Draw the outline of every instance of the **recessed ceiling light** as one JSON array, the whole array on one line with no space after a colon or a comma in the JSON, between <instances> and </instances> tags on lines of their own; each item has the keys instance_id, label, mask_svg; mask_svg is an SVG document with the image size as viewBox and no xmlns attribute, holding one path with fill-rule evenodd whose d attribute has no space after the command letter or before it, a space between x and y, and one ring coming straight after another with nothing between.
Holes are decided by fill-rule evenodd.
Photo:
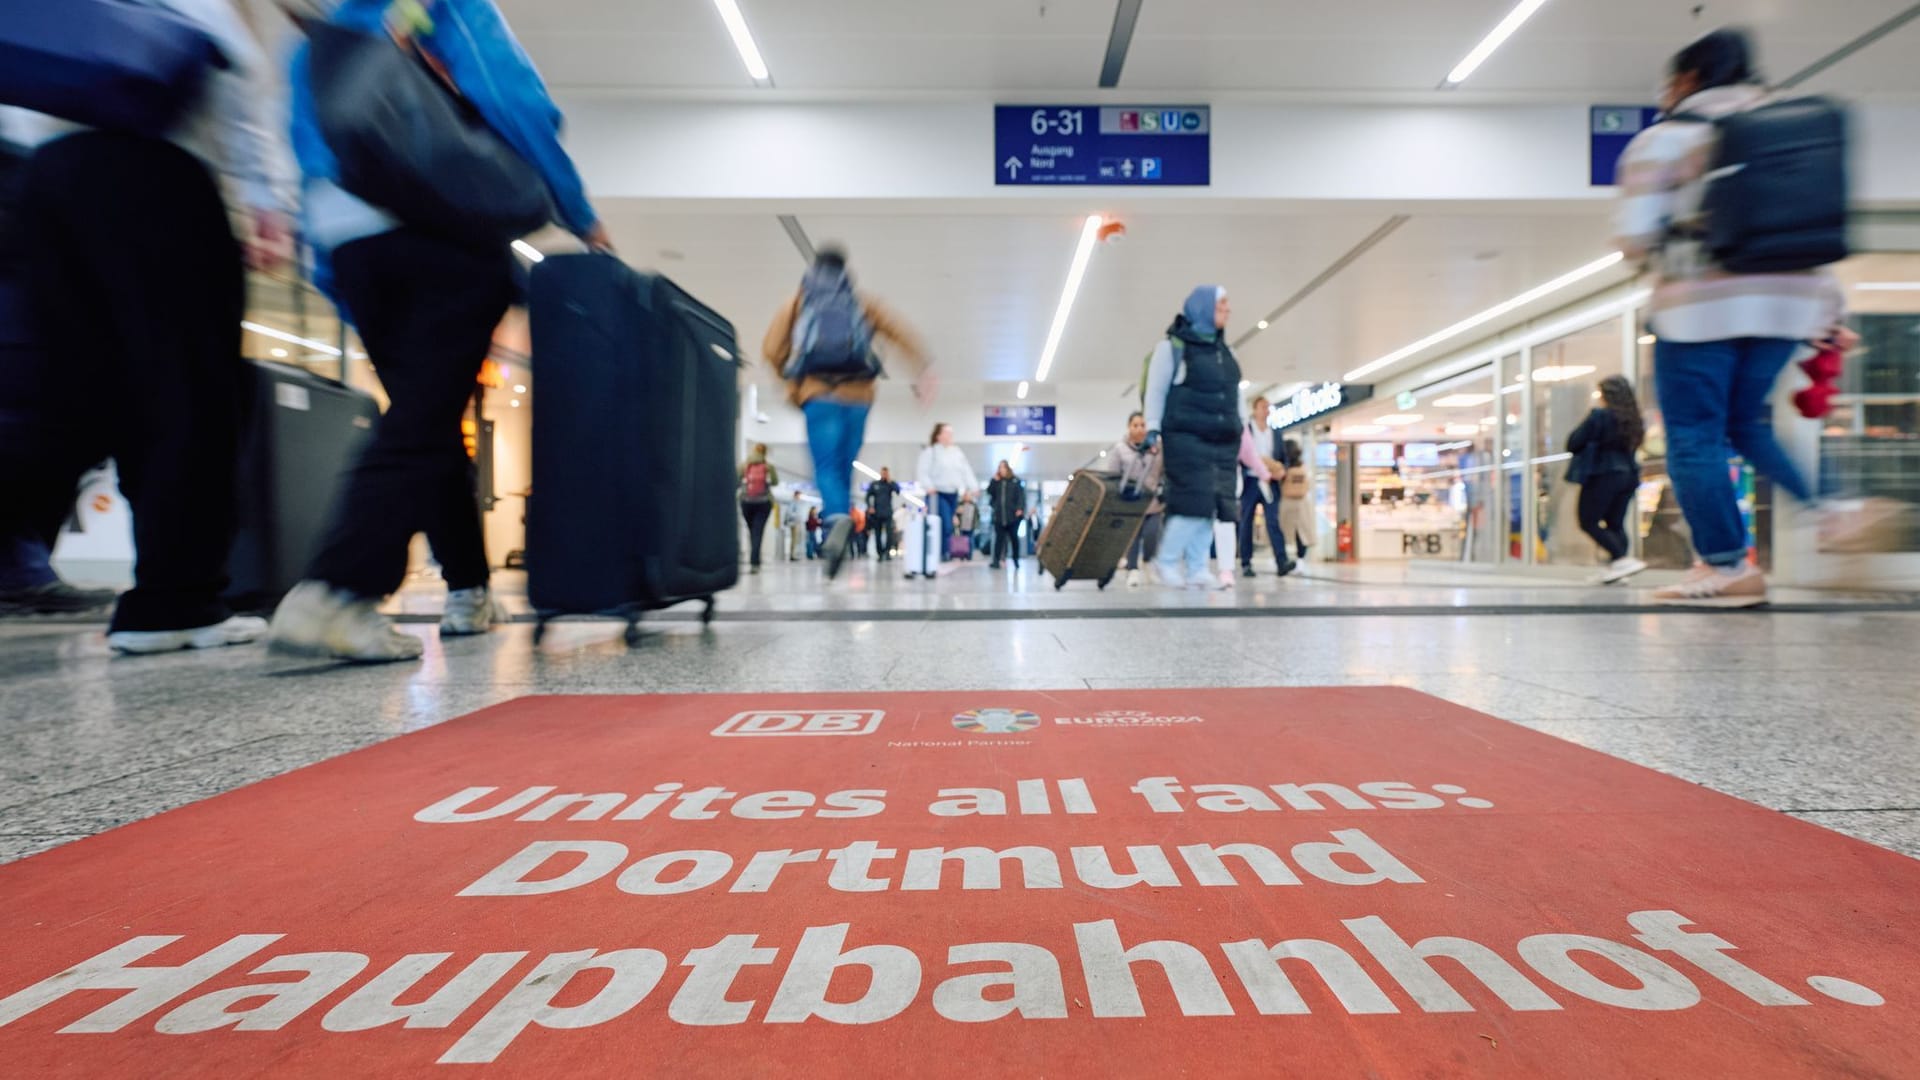
<instances>
[{"instance_id":1,"label":"recessed ceiling light","mask_svg":"<svg viewBox=\"0 0 1920 1080\"><path fill-rule=\"evenodd\" d=\"M1376 418L1379 424L1398 427L1403 426L1409 426L1421 422L1425 417L1421 414L1391 414Z\"/></svg>"},{"instance_id":2,"label":"recessed ceiling light","mask_svg":"<svg viewBox=\"0 0 1920 1080\"><path fill-rule=\"evenodd\" d=\"M1598 369L1593 366L1545 366L1535 369L1531 375L1535 382L1562 382L1592 374Z\"/></svg>"},{"instance_id":3,"label":"recessed ceiling light","mask_svg":"<svg viewBox=\"0 0 1920 1080\"><path fill-rule=\"evenodd\" d=\"M522 407L522 401L515 399L510 402L511 407L516 409Z\"/></svg>"},{"instance_id":4,"label":"recessed ceiling light","mask_svg":"<svg viewBox=\"0 0 1920 1080\"><path fill-rule=\"evenodd\" d=\"M1613 267L1625 260L1624 254L1617 251L1479 313L1345 374L1344 381L1354 382L1439 344Z\"/></svg>"},{"instance_id":5,"label":"recessed ceiling light","mask_svg":"<svg viewBox=\"0 0 1920 1080\"><path fill-rule=\"evenodd\" d=\"M279 359L283 359L289 356L288 350L281 348L274 348L270 350L270 355L274 358Z\"/></svg>"},{"instance_id":6,"label":"recessed ceiling light","mask_svg":"<svg viewBox=\"0 0 1920 1080\"><path fill-rule=\"evenodd\" d=\"M1469 408L1483 405L1494 400L1495 395L1488 393L1461 393L1438 398L1432 402L1434 407L1447 409L1462 408Z\"/></svg>"},{"instance_id":7,"label":"recessed ceiling light","mask_svg":"<svg viewBox=\"0 0 1920 1080\"><path fill-rule=\"evenodd\" d=\"M1388 429L1378 424L1352 424L1343 426L1341 430L1342 434L1367 436L1380 434Z\"/></svg>"},{"instance_id":8,"label":"recessed ceiling light","mask_svg":"<svg viewBox=\"0 0 1920 1080\"><path fill-rule=\"evenodd\" d=\"M1474 436L1480 433L1480 425L1467 423L1445 425L1444 434L1451 436Z\"/></svg>"},{"instance_id":9,"label":"recessed ceiling light","mask_svg":"<svg viewBox=\"0 0 1920 1080\"><path fill-rule=\"evenodd\" d=\"M1510 37L1545 4L1548 0L1523 0L1447 75L1445 82L1446 87L1456 86L1463 82Z\"/></svg>"},{"instance_id":10,"label":"recessed ceiling light","mask_svg":"<svg viewBox=\"0 0 1920 1080\"><path fill-rule=\"evenodd\" d=\"M524 385L515 385L513 389L514 393L519 394L523 394L527 393L527 387Z\"/></svg>"},{"instance_id":11,"label":"recessed ceiling light","mask_svg":"<svg viewBox=\"0 0 1920 1080\"><path fill-rule=\"evenodd\" d=\"M1643 346L1651 346L1657 343L1657 336L1652 334L1641 335L1637 340L1638 345Z\"/></svg>"},{"instance_id":12,"label":"recessed ceiling light","mask_svg":"<svg viewBox=\"0 0 1920 1080\"><path fill-rule=\"evenodd\" d=\"M1269 328L1270 324L1269 321L1262 319L1257 324L1257 328L1264 331Z\"/></svg>"},{"instance_id":13,"label":"recessed ceiling light","mask_svg":"<svg viewBox=\"0 0 1920 1080\"><path fill-rule=\"evenodd\" d=\"M1034 381L1045 382L1058 352L1076 298L1084 278L1093 249L1104 221L1101 215L1095 214L1086 219L1040 361Z\"/></svg>"},{"instance_id":14,"label":"recessed ceiling light","mask_svg":"<svg viewBox=\"0 0 1920 1080\"><path fill-rule=\"evenodd\" d=\"M757 83L765 84L771 81L770 73L736 0L714 0L716 6L750 77Z\"/></svg>"},{"instance_id":15,"label":"recessed ceiling light","mask_svg":"<svg viewBox=\"0 0 1920 1080\"><path fill-rule=\"evenodd\" d=\"M1017 390L1017 396L1020 400L1024 400L1028 397L1030 390L1030 381L1023 380L1019 384Z\"/></svg>"}]
</instances>

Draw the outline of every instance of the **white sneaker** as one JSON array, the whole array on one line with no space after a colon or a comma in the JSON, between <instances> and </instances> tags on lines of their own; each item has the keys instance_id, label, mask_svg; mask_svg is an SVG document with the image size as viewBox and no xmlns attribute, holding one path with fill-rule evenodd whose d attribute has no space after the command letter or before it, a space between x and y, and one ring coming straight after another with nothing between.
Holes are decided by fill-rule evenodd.
<instances>
[{"instance_id":1,"label":"white sneaker","mask_svg":"<svg viewBox=\"0 0 1920 1080\"><path fill-rule=\"evenodd\" d=\"M1126 584L1129 589L1137 589L1141 588L1143 583L1142 572L1138 569L1128 571Z\"/></svg>"},{"instance_id":2,"label":"white sneaker","mask_svg":"<svg viewBox=\"0 0 1920 1080\"><path fill-rule=\"evenodd\" d=\"M222 622L201 627L166 631L121 631L108 634L107 639L110 646L120 653L132 655L160 654L188 649L205 649L248 644L258 640L268 632L267 620L250 616L232 616Z\"/></svg>"},{"instance_id":3,"label":"white sneaker","mask_svg":"<svg viewBox=\"0 0 1920 1080\"><path fill-rule=\"evenodd\" d=\"M449 592L440 628L441 636L468 636L486 634L496 622L504 621L504 616L486 586Z\"/></svg>"},{"instance_id":4,"label":"white sneaker","mask_svg":"<svg viewBox=\"0 0 1920 1080\"><path fill-rule=\"evenodd\" d=\"M1221 591L1228 591L1233 590L1236 586L1236 581L1234 573L1230 570L1224 570L1219 573L1217 589Z\"/></svg>"},{"instance_id":5,"label":"white sneaker","mask_svg":"<svg viewBox=\"0 0 1920 1080\"><path fill-rule=\"evenodd\" d=\"M356 599L321 582L308 581L296 586L281 603L273 618L271 646L276 652L343 659L358 662L389 662L417 659L423 654L424 644L418 638L399 632L387 617L379 613L373 601Z\"/></svg>"},{"instance_id":6,"label":"white sneaker","mask_svg":"<svg viewBox=\"0 0 1920 1080\"><path fill-rule=\"evenodd\" d=\"M1629 556L1613 561L1599 579L1601 584L1614 584L1645 571L1649 566L1642 560Z\"/></svg>"},{"instance_id":7,"label":"white sneaker","mask_svg":"<svg viewBox=\"0 0 1920 1080\"><path fill-rule=\"evenodd\" d=\"M1764 605L1768 600L1767 578L1756 568L1744 564L1732 573L1701 563L1681 583L1655 591L1655 600L1662 605L1713 608L1743 608Z\"/></svg>"}]
</instances>

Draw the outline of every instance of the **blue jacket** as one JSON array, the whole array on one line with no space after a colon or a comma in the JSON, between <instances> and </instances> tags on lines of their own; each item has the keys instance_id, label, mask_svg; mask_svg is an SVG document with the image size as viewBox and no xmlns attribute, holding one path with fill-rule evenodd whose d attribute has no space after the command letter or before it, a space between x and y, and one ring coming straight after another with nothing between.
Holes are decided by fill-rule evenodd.
<instances>
[{"instance_id":1,"label":"blue jacket","mask_svg":"<svg viewBox=\"0 0 1920 1080\"><path fill-rule=\"evenodd\" d=\"M422 48L442 64L458 88L497 133L535 167L547 184L562 225L578 236L589 232L598 221L576 168L559 141L563 118L539 75L492 0L437 0L430 6L434 28L416 39ZM318 258L316 282L328 288L328 253L347 242L398 228L396 220L338 188L339 164L321 135L308 70L308 48L303 44L290 61L292 146L306 182L306 230ZM391 0L342 0L329 18L335 25L380 34Z\"/></svg>"}]
</instances>

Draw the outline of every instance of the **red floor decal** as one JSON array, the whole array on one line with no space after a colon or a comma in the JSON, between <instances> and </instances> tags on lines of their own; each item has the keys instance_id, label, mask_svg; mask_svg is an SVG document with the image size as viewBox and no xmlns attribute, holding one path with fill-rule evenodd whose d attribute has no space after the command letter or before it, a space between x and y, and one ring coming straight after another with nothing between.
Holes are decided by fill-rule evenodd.
<instances>
[{"instance_id":1,"label":"red floor decal","mask_svg":"<svg viewBox=\"0 0 1920 1080\"><path fill-rule=\"evenodd\" d=\"M1394 689L528 698L0 868L0 1074L25 1077L717 1076L1920 1077L1920 863L1426 696Z\"/></svg>"}]
</instances>

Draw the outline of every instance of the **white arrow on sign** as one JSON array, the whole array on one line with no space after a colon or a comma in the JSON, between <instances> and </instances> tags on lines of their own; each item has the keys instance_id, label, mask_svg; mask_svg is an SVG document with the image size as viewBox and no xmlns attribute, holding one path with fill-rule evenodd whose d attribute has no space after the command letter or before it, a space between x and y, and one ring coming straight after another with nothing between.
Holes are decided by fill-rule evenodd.
<instances>
[{"instance_id":1,"label":"white arrow on sign","mask_svg":"<svg viewBox=\"0 0 1920 1080\"><path fill-rule=\"evenodd\" d=\"M1017 179L1019 170L1023 163L1016 157L1009 156L1003 167L1007 169L1013 179Z\"/></svg>"}]
</instances>

